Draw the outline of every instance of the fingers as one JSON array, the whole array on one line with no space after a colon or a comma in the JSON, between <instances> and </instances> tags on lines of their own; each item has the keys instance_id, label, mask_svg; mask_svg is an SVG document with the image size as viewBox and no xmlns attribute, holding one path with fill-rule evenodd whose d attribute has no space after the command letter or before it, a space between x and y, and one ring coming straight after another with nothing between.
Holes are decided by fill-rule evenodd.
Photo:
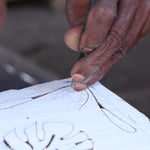
<instances>
[{"instance_id":1,"label":"fingers","mask_svg":"<svg viewBox=\"0 0 150 150\"><path fill-rule=\"evenodd\" d=\"M117 40L116 39L108 38L106 42L99 48L93 52L77 62L74 66L71 73L73 80L73 88L76 90L82 90L86 88L90 85L94 83L100 79L101 78L101 74L103 74L101 71L102 66L107 62L114 53L118 50L120 46Z\"/></svg>"},{"instance_id":2,"label":"fingers","mask_svg":"<svg viewBox=\"0 0 150 150\"><path fill-rule=\"evenodd\" d=\"M83 77L85 76L77 75L76 73L76 76L73 76L73 79L77 77L78 77L78 82L73 82L72 86L76 91L80 91L84 90L90 86L94 83L103 78L103 77L110 69L116 62L118 62L119 59L122 58L125 53L124 54L122 50L118 50L115 54L113 54L111 58L106 61L102 66L98 68L96 72L92 75L91 75L87 78ZM79 79L84 79L83 82L79 82L82 81Z\"/></svg>"},{"instance_id":3,"label":"fingers","mask_svg":"<svg viewBox=\"0 0 150 150\"><path fill-rule=\"evenodd\" d=\"M119 50L114 54L113 55L113 56L105 62L101 68L91 76L85 80L83 81L83 85L86 85L86 88L83 89L85 89L90 86L94 83L103 78L104 76L117 61L118 63L118 60L124 56L124 55L121 50Z\"/></svg>"},{"instance_id":4,"label":"fingers","mask_svg":"<svg viewBox=\"0 0 150 150\"><path fill-rule=\"evenodd\" d=\"M79 25L81 26L74 27L68 30L65 34L64 39L67 46L73 50L77 50L75 51L79 50L79 45L81 37L83 30L83 25Z\"/></svg>"},{"instance_id":5,"label":"fingers","mask_svg":"<svg viewBox=\"0 0 150 150\"><path fill-rule=\"evenodd\" d=\"M115 0L98 0L94 6L93 7L89 14L86 26L86 29L83 34L81 39L80 48L85 53L89 53L98 47L103 43L107 36L111 26L114 20L117 15L117 1Z\"/></svg>"},{"instance_id":6,"label":"fingers","mask_svg":"<svg viewBox=\"0 0 150 150\"><path fill-rule=\"evenodd\" d=\"M125 45L121 45L120 49L115 53L102 65L98 67L98 65L96 68L94 67L95 70L93 74L92 73L86 78L85 76L78 74L73 75L73 82L72 87L75 89L73 90L80 91L84 90L99 80L103 78L106 73L110 70L112 66L122 58L130 48ZM76 80L77 79L79 80Z\"/></svg>"},{"instance_id":7,"label":"fingers","mask_svg":"<svg viewBox=\"0 0 150 150\"><path fill-rule=\"evenodd\" d=\"M0 0L0 25L1 27L4 23L6 16L6 6L3 0Z\"/></svg>"},{"instance_id":8,"label":"fingers","mask_svg":"<svg viewBox=\"0 0 150 150\"><path fill-rule=\"evenodd\" d=\"M89 53L94 49L98 47L104 40L109 31L110 27L111 26L117 11L117 4L118 0L98 0L97 2L91 11L88 18L87 24L87 28L82 37L78 38L81 39L80 48L79 48L79 44L77 44L78 46L74 46L74 44L70 43L70 41L71 40L65 40L67 45L72 49L80 49L84 49L84 53ZM67 0L66 7L66 9L67 17L71 25L74 27L78 25L85 24L85 21L87 16L90 0L85 0L81 1L77 0ZM74 37L75 34L71 34L74 35L70 37ZM67 37L68 37L67 39L69 39L69 37L69 36L66 36Z\"/></svg>"},{"instance_id":9,"label":"fingers","mask_svg":"<svg viewBox=\"0 0 150 150\"><path fill-rule=\"evenodd\" d=\"M84 32L81 38L80 48L83 48L84 53L90 53L90 54L76 63L73 68L71 73L73 80L73 88L78 91L84 90L85 89L103 77L105 74L112 66L115 63L140 40L141 40L146 33L150 31L149 25L150 23L149 18L150 20L150 1L147 5L147 0L140 1L140 0L135 1L133 0L123 0L119 2L117 17L112 19L113 21L107 16L108 20L107 19L103 22L101 22L97 19L92 25L92 19L93 19L92 15L92 11L94 12L96 5L95 5L90 13L87 24L87 28ZM93 29L98 28L98 25L102 31L103 27L104 29L101 35L99 30L95 30ZM91 52L94 48L96 50L91 53ZM99 1L100 6L103 6ZM105 20L104 19L101 15L101 19ZM104 28L103 23L106 23ZM99 14L98 10L94 13L98 12ZM106 1L110 2L111 0ZM103 2L103 0L100 1ZM95 17L96 19L96 14ZM78 46L79 48L79 43Z\"/></svg>"},{"instance_id":10,"label":"fingers","mask_svg":"<svg viewBox=\"0 0 150 150\"><path fill-rule=\"evenodd\" d=\"M74 27L85 23L86 18L87 14L90 1L91 0L66 0L66 12L67 18L72 27Z\"/></svg>"},{"instance_id":11,"label":"fingers","mask_svg":"<svg viewBox=\"0 0 150 150\"><path fill-rule=\"evenodd\" d=\"M123 5L123 6L119 11L118 17L115 21L110 29L109 34L101 46L87 56L76 63L72 70L72 75L74 82L73 81L73 86L75 90L82 90L86 88L97 81L102 78L107 71L115 62L116 61L112 61L112 56L118 51L120 52L119 56L114 60L117 60L128 51L129 47L127 44L124 44L124 40L127 35L128 31L131 26L133 19L134 21L135 14L137 7L131 7L131 6L127 9L125 5ZM76 75L78 75L78 76L78 80L76 80ZM80 76L79 75L83 75L80 77L83 79L79 80ZM82 89L81 87L82 84Z\"/></svg>"}]
</instances>

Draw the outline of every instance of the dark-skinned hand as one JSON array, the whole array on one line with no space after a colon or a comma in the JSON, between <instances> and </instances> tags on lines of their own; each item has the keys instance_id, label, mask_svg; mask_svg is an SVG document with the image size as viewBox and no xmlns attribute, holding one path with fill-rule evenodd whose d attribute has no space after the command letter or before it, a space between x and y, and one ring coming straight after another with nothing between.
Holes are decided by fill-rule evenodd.
<instances>
[{"instance_id":1,"label":"dark-skinned hand","mask_svg":"<svg viewBox=\"0 0 150 150\"><path fill-rule=\"evenodd\" d=\"M86 30L83 30L86 18L90 0L66 0L66 12L68 20L72 27L66 32L65 37L65 41L68 46L72 49L77 51L79 50L83 51L87 55L76 63L72 69L71 73L73 80L73 87L76 91L80 91L85 89L99 80L103 78L107 71L134 46L140 42L150 30L150 0L97 0L97 1L91 10L88 17L86 28Z\"/></svg>"}]
</instances>

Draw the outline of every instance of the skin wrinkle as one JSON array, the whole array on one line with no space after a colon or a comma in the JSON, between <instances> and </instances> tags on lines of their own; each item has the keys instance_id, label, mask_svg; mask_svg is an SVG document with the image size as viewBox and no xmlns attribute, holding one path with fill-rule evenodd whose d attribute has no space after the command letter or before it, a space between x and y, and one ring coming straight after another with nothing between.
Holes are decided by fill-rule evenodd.
<instances>
[{"instance_id":1,"label":"skin wrinkle","mask_svg":"<svg viewBox=\"0 0 150 150\"><path fill-rule=\"evenodd\" d=\"M87 27L82 36L80 43L80 49L84 50L83 51L83 52L88 53L88 49L87 51L86 47L90 48L94 50L97 47L102 44L105 39L107 34L108 34L109 29L112 24L113 20L116 15L116 7L117 6L113 5L111 7L107 4L104 4L109 2L105 1L105 3L103 0L101 1L97 1L97 2L93 7L90 13L89 14L87 23L86 27ZM100 31L101 29L101 33L100 35L97 31L98 27ZM107 1L111 1L113 0L109 0ZM89 36L90 34L90 38ZM110 11L107 11L108 10Z\"/></svg>"},{"instance_id":2,"label":"skin wrinkle","mask_svg":"<svg viewBox=\"0 0 150 150\"><path fill-rule=\"evenodd\" d=\"M126 54L126 52L127 48L128 50L127 45L125 45L121 44L123 45L119 48L121 49L119 50L110 57L111 58L107 60L103 65L100 70L99 70L95 73L96 77L95 78L95 83L98 79L99 81L99 77L100 75L100 79L104 77L103 76L108 72L106 71L110 71L109 70L113 65L115 63ZM83 82L84 84L88 84L89 87L93 82L92 78L91 80L91 84L90 81L90 79L88 79L88 80Z\"/></svg>"},{"instance_id":3,"label":"skin wrinkle","mask_svg":"<svg viewBox=\"0 0 150 150\"><path fill-rule=\"evenodd\" d=\"M110 56L111 55L117 50L118 50L118 45L119 47L118 41L113 38L108 38L107 42L110 44L105 43L102 47L100 47L99 51L94 51L96 52L92 53L92 55L96 55L96 57L91 57L94 59L90 61L95 63L93 64L88 64L91 62L87 61L86 62L85 61L86 65L91 66L88 68L88 72L90 72L91 72L91 74L89 73L88 76L89 77L94 75L92 74L95 74L98 70L99 72L99 68L101 68L101 67ZM88 73L87 72L86 66L84 70L80 70L80 72L78 69L79 74L81 71L83 75L84 73L84 75ZM73 69L76 73L76 68L74 68ZM103 52L101 50L102 48ZM86 60L88 60L87 58ZM81 61L83 61L82 59ZM84 81L83 83L85 83ZM98 54L95 54L96 53ZM90 71L89 70L90 68Z\"/></svg>"},{"instance_id":4,"label":"skin wrinkle","mask_svg":"<svg viewBox=\"0 0 150 150\"><path fill-rule=\"evenodd\" d=\"M81 37L81 41L76 44L83 48L87 46L94 49L94 51L90 50L88 55L76 63L73 68L71 72L72 75L78 74L82 75L86 78L82 80L78 79L80 84L86 85L87 87L94 83L103 77L110 68L121 58L134 46L139 43L150 30L150 0L100 0L102 1L97 1L97 5L94 6L90 13L88 18L87 29L83 33L78 36ZM70 3L70 8L73 8L74 6ZM74 83L78 83L74 77ZM65 36L71 36L71 33ZM93 48L99 45L96 49ZM76 0L77 3L80 0ZM85 52L85 48L83 51ZM75 13L78 14L78 12ZM76 20L73 21L76 22Z\"/></svg>"},{"instance_id":5,"label":"skin wrinkle","mask_svg":"<svg viewBox=\"0 0 150 150\"><path fill-rule=\"evenodd\" d=\"M92 74L94 75L89 77L91 78L89 78L84 81L82 82L87 85L87 87L93 84L93 76L94 78L95 83L96 81L102 79L103 77L109 70L113 65L115 63L121 58L125 55L126 51L125 48L126 50L126 45L124 48L123 46L119 49L121 50L119 50L114 54L112 56L109 60L105 62L101 68L101 69L96 72L94 73L96 74Z\"/></svg>"},{"instance_id":6,"label":"skin wrinkle","mask_svg":"<svg viewBox=\"0 0 150 150\"><path fill-rule=\"evenodd\" d=\"M84 24L88 10L90 0L81 0L83 1L75 0L67 0L66 3L66 10L67 18L72 27L77 26L83 24Z\"/></svg>"},{"instance_id":7,"label":"skin wrinkle","mask_svg":"<svg viewBox=\"0 0 150 150\"><path fill-rule=\"evenodd\" d=\"M92 62L90 65L88 61L85 61L85 65L84 67L80 67L80 68L84 68L83 69L79 71L78 69L78 73L80 73L80 72L85 75L87 72L86 66L92 66L90 71L87 71L92 73L90 74L89 72L87 75L87 79L81 83L87 83L87 85L90 85L88 78L89 78L95 74L99 74L101 79L102 74L100 75L101 74L96 72L99 72L101 70L102 73L102 70L100 69L107 60L111 58L111 57L120 47L120 40L117 39L120 39L121 35L117 34L110 34L107 39L104 43L102 47L100 47L100 51L98 47L97 51L92 54L96 57L92 57L92 55L91 53L91 57L86 59L89 60L91 59L90 63L91 62ZM76 68L74 68L73 69L76 73ZM114 36L114 35L118 35L119 36ZM124 32L127 30L123 30ZM92 58L95 58L92 60L91 58ZM96 52L97 54L95 54ZM129 20L129 17L128 18ZM116 31L117 33L117 30ZM98 69L95 69L96 68Z\"/></svg>"}]
</instances>

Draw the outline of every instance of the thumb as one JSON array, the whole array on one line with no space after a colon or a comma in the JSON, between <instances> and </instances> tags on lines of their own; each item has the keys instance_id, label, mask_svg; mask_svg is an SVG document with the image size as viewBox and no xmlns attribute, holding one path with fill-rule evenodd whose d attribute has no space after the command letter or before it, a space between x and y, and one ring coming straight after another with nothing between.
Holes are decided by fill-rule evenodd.
<instances>
[{"instance_id":1,"label":"thumb","mask_svg":"<svg viewBox=\"0 0 150 150\"><path fill-rule=\"evenodd\" d=\"M73 50L77 50L75 51L79 50L80 41L83 31L84 26L82 25L75 27L69 29L65 34L64 39L67 46Z\"/></svg>"}]
</instances>

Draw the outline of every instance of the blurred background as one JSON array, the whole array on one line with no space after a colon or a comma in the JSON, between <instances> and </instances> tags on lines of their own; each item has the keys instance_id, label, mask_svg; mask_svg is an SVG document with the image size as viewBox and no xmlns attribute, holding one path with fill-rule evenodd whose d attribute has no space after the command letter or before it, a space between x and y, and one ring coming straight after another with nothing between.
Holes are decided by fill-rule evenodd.
<instances>
[{"instance_id":1,"label":"blurred background","mask_svg":"<svg viewBox=\"0 0 150 150\"><path fill-rule=\"evenodd\" d=\"M6 0L8 7L8 12L7 19L5 24L0 30L0 91L11 89L18 89L37 84L54 80L59 79L70 77L70 71L77 58L77 54L69 49L65 44L63 39L65 31L70 27L66 19L64 10L65 4L65 0ZM131 51L110 70L101 82L101 83L124 99L131 104L150 117L150 58L150 35L148 35L143 42Z\"/></svg>"}]
</instances>

